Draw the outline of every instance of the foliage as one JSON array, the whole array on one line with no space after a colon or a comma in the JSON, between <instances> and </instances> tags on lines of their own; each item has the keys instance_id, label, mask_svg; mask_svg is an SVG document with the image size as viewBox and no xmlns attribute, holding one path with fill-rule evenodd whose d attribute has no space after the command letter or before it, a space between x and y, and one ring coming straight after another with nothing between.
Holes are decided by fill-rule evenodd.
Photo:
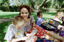
<instances>
[{"instance_id":1,"label":"foliage","mask_svg":"<svg viewBox=\"0 0 64 42\"><path fill-rule=\"evenodd\" d=\"M3 10L3 11L18 11L18 6L21 5L25 4L31 7L31 8L34 9L32 8L32 4L33 4L33 5L35 9L34 10L41 10L42 8L49 8L49 10L46 10L46 11L49 11L51 7L52 9L59 9L60 10L62 8L62 5L64 5L64 0L61 1L61 0L48 0L45 2L45 0L32 0L32 4L31 4L31 1L30 0L18 0L18 1L16 1L16 4L14 6L12 5L12 6L9 5L14 2L10 2L10 0L0 0L1 1L1 4L0 4L1 6L0 6L0 10ZM41 9L38 9L40 7L41 4L44 4ZM7 5L4 4L7 3ZM20 4L17 4L17 3L20 3ZM17 6L15 6L17 4ZM45 5L44 2L45 2ZM37 2L37 3L36 2ZM37 6L36 5L37 5ZM55 11L55 10L54 11Z\"/></svg>"}]
</instances>

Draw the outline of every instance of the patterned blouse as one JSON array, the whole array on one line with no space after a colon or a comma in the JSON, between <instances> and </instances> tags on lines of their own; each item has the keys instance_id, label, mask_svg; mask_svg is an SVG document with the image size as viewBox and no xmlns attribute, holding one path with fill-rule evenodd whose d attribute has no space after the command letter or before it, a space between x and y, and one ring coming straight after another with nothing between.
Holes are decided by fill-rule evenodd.
<instances>
[{"instance_id":1,"label":"patterned blouse","mask_svg":"<svg viewBox=\"0 0 64 42\"><path fill-rule=\"evenodd\" d=\"M30 15L29 22L26 22L25 25L26 32L30 32L28 31L32 28L32 24L34 20L34 18L35 17L31 16Z\"/></svg>"}]
</instances>

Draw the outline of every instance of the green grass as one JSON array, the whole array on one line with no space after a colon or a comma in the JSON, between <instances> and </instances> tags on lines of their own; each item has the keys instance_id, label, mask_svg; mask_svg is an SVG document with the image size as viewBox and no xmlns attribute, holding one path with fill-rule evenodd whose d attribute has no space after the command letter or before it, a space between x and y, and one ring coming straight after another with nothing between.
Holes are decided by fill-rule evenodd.
<instances>
[{"instance_id":1,"label":"green grass","mask_svg":"<svg viewBox=\"0 0 64 42\"><path fill-rule=\"evenodd\" d=\"M11 22L3 22L5 23L0 23L0 41L3 41L3 39L7 30L9 24L11 24Z\"/></svg>"},{"instance_id":2,"label":"green grass","mask_svg":"<svg viewBox=\"0 0 64 42\"><path fill-rule=\"evenodd\" d=\"M0 12L0 18L13 18L14 16L19 14L19 12Z\"/></svg>"},{"instance_id":3,"label":"green grass","mask_svg":"<svg viewBox=\"0 0 64 42\"><path fill-rule=\"evenodd\" d=\"M1 41L5 42L7 42L3 40L4 37L8 27L11 23L12 22L3 22L5 23L0 23L0 42L3 42ZM13 18L14 16L19 14L19 12L0 12L0 18ZM48 19L49 21L49 18L53 18L56 14L57 13L43 13L43 19ZM37 17L36 13L34 13L31 14L34 18L35 21Z\"/></svg>"},{"instance_id":4,"label":"green grass","mask_svg":"<svg viewBox=\"0 0 64 42\"><path fill-rule=\"evenodd\" d=\"M19 14L19 12L0 12L0 16L7 15Z\"/></svg>"}]
</instances>

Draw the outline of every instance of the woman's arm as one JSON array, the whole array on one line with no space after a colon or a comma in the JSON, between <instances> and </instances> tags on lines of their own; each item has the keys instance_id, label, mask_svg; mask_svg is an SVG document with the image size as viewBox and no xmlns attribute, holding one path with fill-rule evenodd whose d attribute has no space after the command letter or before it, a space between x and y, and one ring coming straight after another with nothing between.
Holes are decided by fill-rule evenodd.
<instances>
[{"instance_id":1,"label":"woman's arm","mask_svg":"<svg viewBox=\"0 0 64 42\"><path fill-rule=\"evenodd\" d=\"M35 22L33 20L33 26L35 26Z\"/></svg>"},{"instance_id":2,"label":"woman's arm","mask_svg":"<svg viewBox=\"0 0 64 42\"><path fill-rule=\"evenodd\" d=\"M36 25L34 21L33 22L33 29L36 29L35 26Z\"/></svg>"}]
</instances>

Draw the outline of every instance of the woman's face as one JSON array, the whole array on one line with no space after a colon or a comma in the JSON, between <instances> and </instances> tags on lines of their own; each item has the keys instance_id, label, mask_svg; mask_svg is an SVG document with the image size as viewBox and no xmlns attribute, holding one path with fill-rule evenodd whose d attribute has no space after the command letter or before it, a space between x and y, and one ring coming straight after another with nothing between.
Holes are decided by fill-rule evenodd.
<instances>
[{"instance_id":1,"label":"woman's face","mask_svg":"<svg viewBox=\"0 0 64 42\"><path fill-rule=\"evenodd\" d=\"M26 8L22 8L21 11L21 16L25 19L28 17L29 13L27 9Z\"/></svg>"}]
</instances>

